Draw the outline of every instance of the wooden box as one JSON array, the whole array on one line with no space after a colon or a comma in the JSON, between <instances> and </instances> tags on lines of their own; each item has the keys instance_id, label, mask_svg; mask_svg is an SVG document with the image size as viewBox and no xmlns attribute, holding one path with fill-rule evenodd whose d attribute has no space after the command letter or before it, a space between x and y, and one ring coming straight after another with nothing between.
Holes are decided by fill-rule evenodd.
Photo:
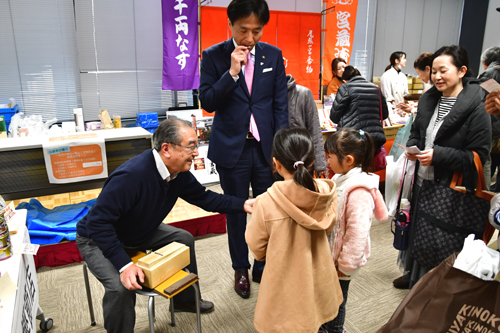
<instances>
[{"instance_id":1,"label":"wooden box","mask_svg":"<svg viewBox=\"0 0 500 333\"><path fill-rule=\"evenodd\" d=\"M323 105L322 101L318 100L315 100L315 102L318 110L319 109L323 109Z\"/></svg>"},{"instance_id":2,"label":"wooden box","mask_svg":"<svg viewBox=\"0 0 500 333\"><path fill-rule=\"evenodd\" d=\"M398 132L400 128L404 126L405 125L399 124L395 124L395 125L384 127L384 132L387 140L394 139L395 139Z\"/></svg>"},{"instance_id":3,"label":"wooden box","mask_svg":"<svg viewBox=\"0 0 500 333\"><path fill-rule=\"evenodd\" d=\"M143 271L145 276L145 280L143 284L145 286L152 289L154 288L190 264L190 253L189 249L186 245L174 242L149 254L138 260L137 264Z\"/></svg>"}]
</instances>

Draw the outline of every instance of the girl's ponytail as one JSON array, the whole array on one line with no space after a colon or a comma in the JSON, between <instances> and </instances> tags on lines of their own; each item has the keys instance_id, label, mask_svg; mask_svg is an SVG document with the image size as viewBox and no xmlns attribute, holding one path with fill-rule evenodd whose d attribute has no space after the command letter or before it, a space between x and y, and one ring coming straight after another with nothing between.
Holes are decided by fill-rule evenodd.
<instances>
[{"instance_id":1,"label":"girl's ponytail","mask_svg":"<svg viewBox=\"0 0 500 333\"><path fill-rule=\"evenodd\" d=\"M283 128L276 133L273 141L272 152L272 157L276 158L286 170L294 175L293 180L300 185L312 191L318 192L315 181L307 168L314 163L314 145L310 133L304 128Z\"/></svg>"},{"instance_id":2,"label":"girl's ponytail","mask_svg":"<svg viewBox=\"0 0 500 333\"><path fill-rule=\"evenodd\" d=\"M299 161L294 163L295 172L293 177L294 181L298 183L300 185L312 191L317 191L315 182L313 178L307 169L302 161Z\"/></svg>"}]
</instances>

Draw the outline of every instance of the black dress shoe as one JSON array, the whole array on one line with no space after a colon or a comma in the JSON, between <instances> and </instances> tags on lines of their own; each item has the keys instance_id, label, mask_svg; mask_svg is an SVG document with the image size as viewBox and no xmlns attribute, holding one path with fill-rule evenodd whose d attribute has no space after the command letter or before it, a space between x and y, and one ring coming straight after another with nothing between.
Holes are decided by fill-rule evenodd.
<instances>
[{"instance_id":1,"label":"black dress shoe","mask_svg":"<svg viewBox=\"0 0 500 333\"><path fill-rule=\"evenodd\" d=\"M187 312L196 313L196 306L194 302L175 302L175 299L174 302L174 308L175 312ZM212 302L201 299L200 302L200 313L209 313L213 311L214 309L214 305Z\"/></svg>"},{"instance_id":2,"label":"black dress shoe","mask_svg":"<svg viewBox=\"0 0 500 333\"><path fill-rule=\"evenodd\" d=\"M403 277L404 276L402 276L394 280L393 281L393 286L398 289L409 289L409 281L404 280Z\"/></svg>"},{"instance_id":3,"label":"black dress shoe","mask_svg":"<svg viewBox=\"0 0 500 333\"><path fill-rule=\"evenodd\" d=\"M252 281L258 283L260 283L262 278L262 272L257 272L253 271L252 274Z\"/></svg>"},{"instance_id":4,"label":"black dress shoe","mask_svg":"<svg viewBox=\"0 0 500 333\"><path fill-rule=\"evenodd\" d=\"M234 288L236 292L240 297L245 298L249 298L250 294L250 285L248 275L248 269L237 269L239 270L235 270L235 283Z\"/></svg>"}]
</instances>

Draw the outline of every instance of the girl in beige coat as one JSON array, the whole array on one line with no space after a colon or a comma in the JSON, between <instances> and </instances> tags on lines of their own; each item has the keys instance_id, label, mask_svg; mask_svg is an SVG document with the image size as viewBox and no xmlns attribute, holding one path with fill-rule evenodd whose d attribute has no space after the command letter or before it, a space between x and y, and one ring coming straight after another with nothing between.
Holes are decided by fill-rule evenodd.
<instances>
[{"instance_id":1,"label":"girl in beige coat","mask_svg":"<svg viewBox=\"0 0 500 333\"><path fill-rule=\"evenodd\" d=\"M303 128L285 128L276 133L273 144L272 153L275 170L285 179L275 183L267 192L257 197L253 209L252 218L246 230L246 241L256 260L266 260L255 311L254 326L261 333L281 332L316 333L322 324L335 318L342 300L342 294L331 255L327 235L332 230L336 215L337 201L335 184L330 180L314 180L306 169L314 163L314 147L310 134Z\"/></svg>"}]
</instances>

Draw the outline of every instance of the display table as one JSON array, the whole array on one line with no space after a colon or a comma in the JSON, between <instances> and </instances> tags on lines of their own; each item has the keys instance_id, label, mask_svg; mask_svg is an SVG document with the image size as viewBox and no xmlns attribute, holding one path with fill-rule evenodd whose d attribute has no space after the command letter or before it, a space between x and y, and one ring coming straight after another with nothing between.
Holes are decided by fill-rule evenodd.
<instances>
[{"instance_id":1,"label":"display table","mask_svg":"<svg viewBox=\"0 0 500 333\"><path fill-rule=\"evenodd\" d=\"M74 183L64 184L51 184L48 179L42 147L42 141L46 138L25 137L21 138L14 138L0 139L0 194L6 200L10 200L86 190L102 187L105 178ZM110 174L124 162L148 149L152 148L151 139L152 134L142 128L136 127L118 129L95 131L99 137L105 140L108 174Z\"/></svg>"},{"instance_id":2,"label":"display table","mask_svg":"<svg viewBox=\"0 0 500 333\"><path fill-rule=\"evenodd\" d=\"M37 316L43 317L43 313L39 307L38 301L39 295L39 291L33 255L15 254L13 256L0 262L0 271L3 276L6 272L18 287L16 292L0 309L0 332L10 332L14 333L21 332L36 332L36 320ZM11 236L11 241L14 249L24 243L30 243L29 235L25 226L27 211L23 210L16 210L16 213L11 223L15 223L19 225L17 234Z\"/></svg>"},{"instance_id":3,"label":"display table","mask_svg":"<svg viewBox=\"0 0 500 333\"><path fill-rule=\"evenodd\" d=\"M162 222L190 232L194 237L199 236L203 236L209 234L217 234L226 233L226 215L212 212L208 212L196 206L190 204L179 198L172 210ZM40 246L39 250L34 262L37 269L43 266L51 267L55 267L83 261L74 241L65 241L57 244L45 245Z\"/></svg>"}]
</instances>

